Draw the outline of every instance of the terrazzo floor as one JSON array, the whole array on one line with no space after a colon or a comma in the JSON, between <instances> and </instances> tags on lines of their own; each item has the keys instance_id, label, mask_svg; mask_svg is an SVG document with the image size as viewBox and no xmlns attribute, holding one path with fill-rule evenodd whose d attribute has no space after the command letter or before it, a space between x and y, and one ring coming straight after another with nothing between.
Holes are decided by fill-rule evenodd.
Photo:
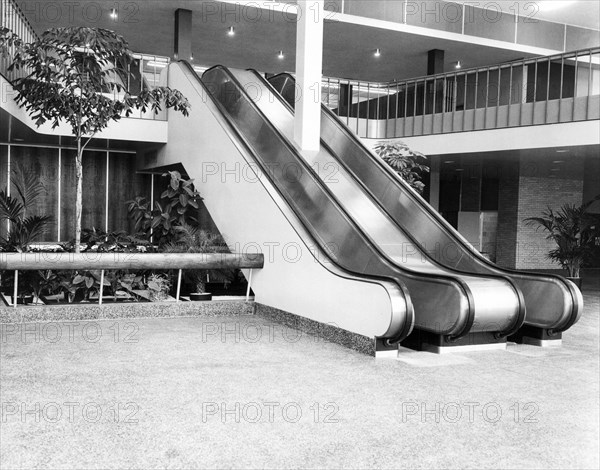
<instances>
[{"instance_id":1,"label":"terrazzo floor","mask_svg":"<svg viewBox=\"0 0 600 470\"><path fill-rule=\"evenodd\" d=\"M440 355L403 350L397 359L376 359L254 316L229 316L205 318L133 319L45 324L36 322L23 327L2 325L0 344L0 468L104 469L247 468L537 468L575 469L598 468L599 372L599 290L585 292L586 309L580 322L565 334L560 349L509 344L507 350Z\"/></svg>"}]
</instances>

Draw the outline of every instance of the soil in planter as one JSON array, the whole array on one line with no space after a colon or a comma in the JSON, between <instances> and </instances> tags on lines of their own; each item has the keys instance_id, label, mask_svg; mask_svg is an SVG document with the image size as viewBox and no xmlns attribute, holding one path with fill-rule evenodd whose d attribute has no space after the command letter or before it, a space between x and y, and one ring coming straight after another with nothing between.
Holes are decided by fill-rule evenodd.
<instances>
[{"instance_id":1,"label":"soil in planter","mask_svg":"<svg viewBox=\"0 0 600 470\"><path fill-rule=\"evenodd\" d=\"M247 283L231 283L226 289L222 282L220 283L206 283L206 291L212 293L213 296L245 296L247 288ZM251 289L250 295L253 296L254 294Z\"/></svg>"},{"instance_id":2,"label":"soil in planter","mask_svg":"<svg viewBox=\"0 0 600 470\"><path fill-rule=\"evenodd\" d=\"M190 293L189 295L190 301L208 301L212 300L212 293Z\"/></svg>"}]
</instances>

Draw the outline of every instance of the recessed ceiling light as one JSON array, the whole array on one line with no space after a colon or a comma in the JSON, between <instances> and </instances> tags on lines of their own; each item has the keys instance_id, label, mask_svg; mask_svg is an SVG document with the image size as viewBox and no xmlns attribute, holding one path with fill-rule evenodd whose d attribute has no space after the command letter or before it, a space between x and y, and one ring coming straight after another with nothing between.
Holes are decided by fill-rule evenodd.
<instances>
[{"instance_id":1,"label":"recessed ceiling light","mask_svg":"<svg viewBox=\"0 0 600 470\"><path fill-rule=\"evenodd\" d=\"M566 153L570 150L566 149L560 149L556 150L556 153Z\"/></svg>"},{"instance_id":2,"label":"recessed ceiling light","mask_svg":"<svg viewBox=\"0 0 600 470\"><path fill-rule=\"evenodd\" d=\"M379 57L381 56L381 52L379 48L377 48L374 53L374 57Z\"/></svg>"},{"instance_id":3,"label":"recessed ceiling light","mask_svg":"<svg viewBox=\"0 0 600 470\"><path fill-rule=\"evenodd\" d=\"M234 36L235 34L235 30L234 26L230 26L228 29L227 35L228 34L230 36Z\"/></svg>"},{"instance_id":4,"label":"recessed ceiling light","mask_svg":"<svg viewBox=\"0 0 600 470\"><path fill-rule=\"evenodd\" d=\"M285 57L283 52L281 49L278 53L278 59L285 59L283 58Z\"/></svg>"}]
</instances>

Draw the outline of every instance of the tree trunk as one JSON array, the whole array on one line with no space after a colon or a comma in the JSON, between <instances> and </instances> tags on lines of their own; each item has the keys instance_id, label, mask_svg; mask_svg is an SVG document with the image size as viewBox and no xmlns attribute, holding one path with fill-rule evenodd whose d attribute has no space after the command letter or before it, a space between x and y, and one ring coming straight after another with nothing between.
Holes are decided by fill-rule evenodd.
<instances>
[{"instance_id":1,"label":"tree trunk","mask_svg":"<svg viewBox=\"0 0 600 470\"><path fill-rule=\"evenodd\" d=\"M80 137L77 141L76 170L76 196L75 219L75 252L80 253L81 232L82 218L82 183L83 175L82 162L83 152L81 146L81 140Z\"/></svg>"}]
</instances>

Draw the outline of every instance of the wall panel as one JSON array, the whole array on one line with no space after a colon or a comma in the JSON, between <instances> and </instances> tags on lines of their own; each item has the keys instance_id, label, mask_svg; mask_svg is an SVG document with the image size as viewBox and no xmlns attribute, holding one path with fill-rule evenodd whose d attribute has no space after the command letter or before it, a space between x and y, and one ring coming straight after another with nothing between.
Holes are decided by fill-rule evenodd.
<instances>
[{"instance_id":1,"label":"wall panel","mask_svg":"<svg viewBox=\"0 0 600 470\"><path fill-rule=\"evenodd\" d=\"M8 146L4 145L0 145L0 190L6 190L7 186L8 176ZM6 237L6 223L3 221L0 225L0 237Z\"/></svg>"},{"instance_id":2,"label":"wall panel","mask_svg":"<svg viewBox=\"0 0 600 470\"><path fill-rule=\"evenodd\" d=\"M110 231L126 231L130 233L135 233L135 226L128 218L126 201L130 200L138 196L150 198L150 175L136 173L136 163L135 155L129 154L110 152L109 175L108 216L108 227Z\"/></svg>"},{"instance_id":3,"label":"wall panel","mask_svg":"<svg viewBox=\"0 0 600 470\"><path fill-rule=\"evenodd\" d=\"M11 166L20 164L27 171L39 176L40 180L44 187L44 192L30 212L27 212L26 216L33 215L50 215L52 219L47 227L47 232L41 237L39 241L57 241L58 205L58 173L57 169L58 159L58 149L53 149L33 147L11 146Z\"/></svg>"},{"instance_id":4,"label":"wall panel","mask_svg":"<svg viewBox=\"0 0 600 470\"><path fill-rule=\"evenodd\" d=\"M104 230L105 226L106 171L106 152L100 151L85 151L83 159L83 203L82 228L95 228ZM76 192L75 169L75 158L76 152L72 150L64 150L62 156L61 172L62 176L61 193L61 239L70 240L74 238L75 226L75 210Z\"/></svg>"},{"instance_id":5,"label":"wall panel","mask_svg":"<svg viewBox=\"0 0 600 470\"><path fill-rule=\"evenodd\" d=\"M495 9L486 9L465 5L465 24L464 33L468 35L497 40L510 42L514 42L516 25L514 15L500 12Z\"/></svg>"}]
</instances>

